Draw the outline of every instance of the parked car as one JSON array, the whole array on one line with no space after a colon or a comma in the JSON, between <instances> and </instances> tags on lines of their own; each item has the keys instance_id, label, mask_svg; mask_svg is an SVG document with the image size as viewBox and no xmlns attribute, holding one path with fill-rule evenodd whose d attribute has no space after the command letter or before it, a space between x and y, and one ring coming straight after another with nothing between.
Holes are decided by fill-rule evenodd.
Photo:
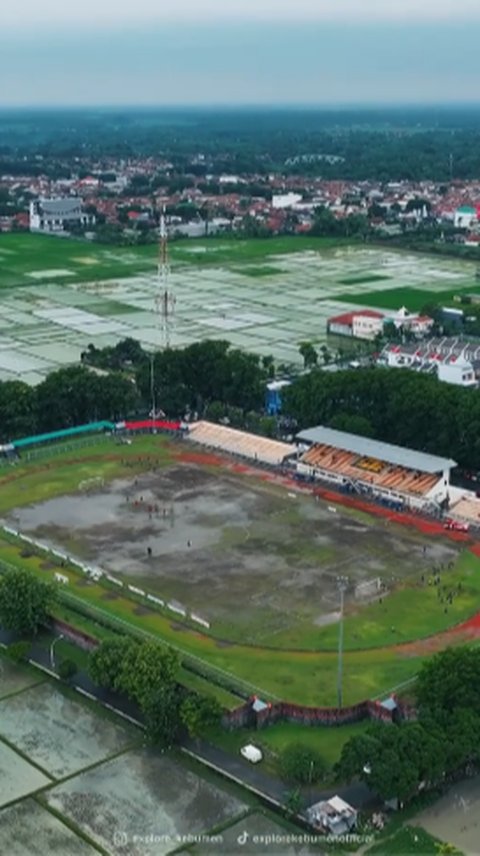
<instances>
[{"instance_id":1,"label":"parked car","mask_svg":"<svg viewBox=\"0 0 480 856\"><path fill-rule=\"evenodd\" d=\"M243 757L251 763L255 764L260 762L263 757L261 750L251 744L247 744L241 748L240 752Z\"/></svg>"},{"instance_id":2,"label":"parked car","mask_svg":"<svg viewBox=\"0 0 480 856\"><path fill-rule=\"evenodd\" d=\"M444 524L444 529L451 530L461 532L469 532L469 524L457 521L451 519L447 519Z\"/></svg>"}]
</instances>

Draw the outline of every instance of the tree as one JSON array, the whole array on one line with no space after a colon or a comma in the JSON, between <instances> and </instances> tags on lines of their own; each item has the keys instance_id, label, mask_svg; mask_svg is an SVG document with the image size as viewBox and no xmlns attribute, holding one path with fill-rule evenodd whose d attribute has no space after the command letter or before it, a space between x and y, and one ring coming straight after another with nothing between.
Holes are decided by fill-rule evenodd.
<instances>
[{"instance_id":1,"label":"tree","mask_svg":"<svg viewBox=\"0 0 480 856\"><path fill-rule=\"evenodd\" d=\"M48 613L56 598L56 584L40 580L32 573L23 569L11 569L0 577L0 625L6 629L30 635L36 633L40 625L47 620Z\"/></svg>"},{"instance_id":2,"label":"tree","mask_svg":"<svg viewBox=\"0 0 480 856\"><path fill-rule=\"evenodd\" d=\"M15 439L35 433L37 427L36 394L35 389L20 381L7 381L0 384L0 411L1 415L0 426L0 441L8 442Z\"/></svg>"},{"instance_id":3,"label":"tree","mask_svg":"<svg viewBox=\"0 0 480 856\"><path fill-rule=\"evenodd\" d=\"M328 365L332 360L332 356L327 346L323 344L320 348L324 365Z\"/></svg>"},{"instance_id":4,"label":"tree","mask_svg":"<svg viewBox=\"0 0 480 856\"><path fill-rule=\"evenodd\" d=\"M122 663L121 671L118 681L118 688L122 690L139 704L142 709L148 704L152 694L165 685L171 684L175 682L179 666L179 658L174 650L154 641L148 641L132 647L127 651Z\"/></svg>"},{"instance_id":5,"label":"tree","mask_svg":"<svg viewBox=\"0 0 480 856\"><path fill-rule=\"evenodd\" d=\"M443 723L445 718L459 709L480 710L480 650L464 646L454 648L448 648L426 661L419 673L416 685L417 700L420 711L425 715L429 715L437 721Z\"/></svg>"},{"instance_id":6,"label":"tree","mask_svg":"<svg viewBox=\"0 0 480 856\"><path fill-rule=\"evenodd\" d=\"M401 338L401 330L397 327L393 321L386 321L383 326L383 336L385 340L390 341L399 341Z\"/></svg>"},{"instance_id":7,"label":"tree","mask_svg":"<svg viewBox=\"0 0 480 856\"><path fill-rule=\"evenodd\" d=\"M280 772L283 779L288 782L301 785L306 784L313 784L320 781L324 778L326 771L326 763L320 754L315 750L301 743L291 743L282 752L280 756L279 763Z\"/></svg>"},{"instance_id":8,"label":"tree","mask_svg":"<svg viewBox=\"0 0 480 856\"><path fill-rule=\"evenodd\" d=\"M88 670L91 678L97 685L109 689L119 689L124 662L127 656L132 653L132 649L137 648L139 643L133 638L125 636L126 637L114 637L103 641L89 656Z\"/></svg>"},{"instance_id":9,"label":"tree","mask_svg":"<svg viewBox=\"0 0 480 856\"><path fill-rule=\"evenodd\" d=\"M181 701L181 692L176 684L169 682L156 687L143 698L142 709L144 713L147 737L151 743L161 748L168 748L178 739L181 721L179 713Z\"/></svg>"},{"instance_id":10,"label":"tree","mask_svg":"<svg viewBox=\"0 0 480 856\"><path fill-rule=\"evenodd\" d=\"M98 378L85 368L73 366L50 373L44 381L36 387L39 426L39 430L46 431L84 424L98 418L98 402L96 392L96 382Z\"/></svg>"},{"instance_id":11,"label":"tree","mask_svg":"<svg viewBox=\"0 0 480 856\"><path fill-rule=\"evenodd\" d=\"M367 437L373 437L374 435L373 427L369 419L363 416L354 414L353 415L341 412L334 416L329 423L330 427L343 431Z\"/></svg>"},{"instance_id":12,"label":"tree","mask_svg":"<svg viewBox=\"0 0 480 856\"><path fill-rule=\"evenodd\" d=\"M318 356L316 351L312 343L307 341L305 341L300 343L299 348L299 352L302 357L304 361L304 368L306 369L311 367L317 364L318 360Z\"/></svg>"},{"instance_id":13,"label":"tree","mask_svg":"<svg viewBox=\"0 0 480 856\"><path fill-rule=\"evenodd\" d=\"M180 708L180 718L183 724L186 728L190 737L197 738L201 736L210 728L218 724L222 713L222 708L216 699L191 693L184 700Z\"/></svg>"},{"instance_id":14,"label":"tree","mask_svg":"<svg viewBox=\"0 0 480 856\"><path fill-rule=\"evenodd\" d=\"M7 648L7 656L13 661L17 663L24 662L28 659L28 655L31 647L31 643L27 641L19 641L11 644Z\"/></svg>"},{"instance_id":15,"label":"tree","mask_svg":"<svg viewBox=\"0 0 480 856\"><path fill-rule=\"evenodd\" d=\"M357 777L364 781L384 800L396 798L403 802L408 801L417 793L422 782L434 783L442 776L444 766L442 743L438 736L431 734L419 723L406 723L399 726L379 724L370 727L365 734L354 737L345 744L336 771L341 778L349 780Z\"/></svg>"},{"instance_id":16,"label":"tree","mask_svg":"<svg viewBox=\"0 0 480 856\"><path fill-rule=\"evenodd\" d=\"M226 411L225 406L223 403L217 401L213 401L208 404L206 409L205 416L208 420L215 422L220 422L225 416Z\"/></svg>"}]
</instances>

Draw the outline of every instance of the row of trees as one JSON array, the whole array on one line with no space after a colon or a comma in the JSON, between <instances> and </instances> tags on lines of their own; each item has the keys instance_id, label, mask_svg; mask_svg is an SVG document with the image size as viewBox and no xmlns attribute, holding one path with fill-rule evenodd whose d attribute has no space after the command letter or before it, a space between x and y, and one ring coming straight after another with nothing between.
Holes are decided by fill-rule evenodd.
<instances>
[{"instance_id":1,"label":"row of trees","mask_svg":"<svg viewBox=\"0 0 480 856\"><path fill-rule=\"evenodd\" d=\"M394 725L379 724L370 727L366 733L353 738L345 744L336 771L342 781L360 778L384 799L398 798L404 804L424 790L437 786L456 776L462 776L468 768L476 768L480 763L480 746L478 742L480 723L480 654L478 650L465 647L446 650L438 654L424 665L419 675L416 686L418 721Z\"/></svg>"},{"instance_id":2,"label":"row of trees","mask_svg":"<svg viewBox=\"0 0 480 856\"><path fill-rule=\"evenodd\" d=\"M119 373L112 373L107 376L99 376L82 367L69 367L52 373L36 387L32 387L21 381L10 381L0 382L0 441L6 442L20 437L72 426L102 419L115 420L127 414L136 406L138 398L135 387L128 378Z\"/></svg>"},{"instance_id":3,"label":"row of trees","mask_svg":"<svg viewBox=\"0 0 480 856\"><path fill-rule=\"evenodd\" d=\"M209 728L219 723L222 709L215 699L189 692L178 684L180 661L176 652L153 641L139 642L129 637L115 637L105 641L90 655L89 672L95 683L126 695L138 705L144 716L149 738L155 745L166 747L176 742L183 731L193 737L200 737Z\"/></svg>"},{"instance_id":4,"label":"row of trees","mask_svg":"<svg viewBox=\"0 0 480 856\"><path fill-rule=\"evenodd\" d=\"M83 366L65 368L52 373L35 389L20 381L0 382L0 443L20 437L103 419L114 421L132 414L150 412L152 405L152 380L156 407L172 417L183 417L188 411L218 421L225 419L234 425L274 436L276 423L262 416L265 385L274 372L273 359L234 349L225 341L205 341L180 349L168 349L155 355L154 362L136 341L127 340L111 348L99 350L90 347L83 355L84 362L109 373L102 376ZM312 344L305 341L300 347L306 365L314 370L299 378L283 392L284 413L301 427L323 424L426 452L452 457L462 466L480 469L480 440L477 433L480 420L480 392L442 383L433 377L404 370L391 371L377 367L328 373L315 369L318 356ZM326 348L321 354L322 362L328 362L330 355Z\"/></svg>"},{"instance_id":5,"label":"row of trees","mask_svg":"<svg viewBox=\"0 0 480 856\"><path fill-rule=\"evenodd\" d=\"M202 415L212 402L227 414L229 408L240 414L262 411L265 384L273 371L273 360L231 348L227 341L203 341L178 350L168 349L157 354L152 368L151 358L135 340L127 339L112 347L97 349L91 345L81 356L83 365L56 370L35 388L20 381L0 382L0 442L7 442L17 438L104 419L115 421L137 412L149 412L152 405L152 378L156 406L172 417L182 416L190 410ZM105 375L94 372L91 368L105 370Z\"/></svg>"},{"instance_id":6,"label":"row of trees","mask_svg":"<svg viewBox=\"0 0 480 856\"><path fill-rule=\"evenodd\" d=\"M389 370L376 367L360 370L348 370L332 373L314 371L298 379L284 391L284 411L297 420L300 428L323 424L422 451L454 458L462 466L480 468L480 440L478 434L478 425L480 421L480 392L439 382L436 378L407 370Z\"/></svg>"}]
</instances>

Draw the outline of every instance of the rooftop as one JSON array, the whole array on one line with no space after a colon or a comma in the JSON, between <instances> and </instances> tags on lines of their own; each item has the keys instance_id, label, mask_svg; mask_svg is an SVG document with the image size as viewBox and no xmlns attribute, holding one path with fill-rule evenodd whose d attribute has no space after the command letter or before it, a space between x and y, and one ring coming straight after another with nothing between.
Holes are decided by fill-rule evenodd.
<instances>
[{"instance_id":1,"label":"rooftop","mask_svg":"<svg viewBox=\"0 0 480 856\"><path fill-rule=\"evenodd\" d=\"M455 461L425 453L412 450L322 426L318 426L301 432L297 436L298 441L314 444L324 444L366 457L376 458L391 464L432 474L442 472L457 465Z\"/></svg>"},{"instance_id":2,"label":"rooftop","mask_svg":"<svg viewBox=\"0 0 480 856\"><path fill-rule=\"evenodd\" d=\"M361 317L366 317L380 319L384 318L384 314L373 310L363 309L361 310L356 310L342 314L338 316L332 317L329 319L329 323L352 324L354 318Z\"/></svg>"}]
</instances>

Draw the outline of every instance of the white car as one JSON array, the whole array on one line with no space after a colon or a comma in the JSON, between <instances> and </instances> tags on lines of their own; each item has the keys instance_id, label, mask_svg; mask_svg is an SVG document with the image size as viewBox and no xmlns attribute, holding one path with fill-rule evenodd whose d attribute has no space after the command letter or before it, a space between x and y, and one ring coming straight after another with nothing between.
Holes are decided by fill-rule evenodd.
<instances>
[{"instance_id":1,"label":"white car","mask_svg":"<svg viewBox=\"0 0 480 856\"><path fill-rule=\"evenodd\" d=\"M242 756L251 763L255 764L259 763L263 759L263 755L260 749L251 744L247 744L241 748L240 752Z\"/></svg>"}]
</instances>

